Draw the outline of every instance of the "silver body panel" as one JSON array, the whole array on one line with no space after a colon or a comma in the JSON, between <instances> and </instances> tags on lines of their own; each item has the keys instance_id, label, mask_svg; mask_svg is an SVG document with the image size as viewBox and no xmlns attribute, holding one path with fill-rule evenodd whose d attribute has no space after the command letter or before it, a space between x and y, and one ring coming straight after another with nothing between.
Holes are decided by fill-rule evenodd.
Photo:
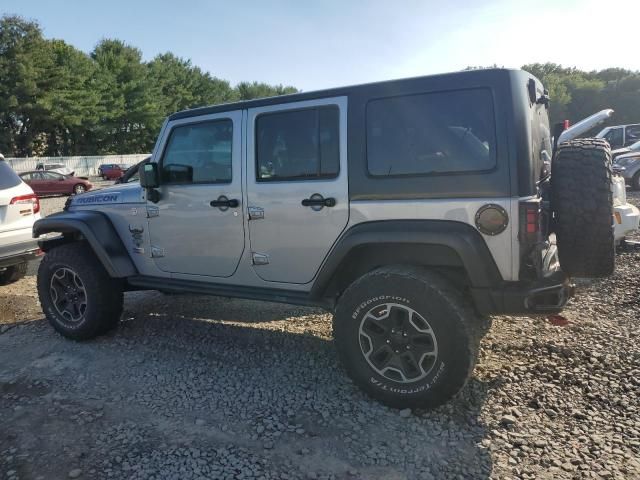
<instances>
[{"instance_id":1,"label":"silver body panel","mask_svg":"<svg viewBox=\"0 0 640 480\"><path fill-rule=\"evenodd\" d=\"M309 291L318 272L343 232L362 222L406 219L445 220L465 223L475 227L475 214L480 207L488 203L500 204L510 215L506 231L494 236L483 236L504 281L517 281L519 271L518 198L491 198L361 201L349 201L347 153L347 97L335 97L214 114L165 122L152 156L152 162L159 161L172 128L178 125L222 118L233 119L232 182L228 184L188 185L164 185L159 188L161 199L157 204L147 201L143 190L138 183L118 185L74 198L70 208L100 210L109 216L140 274L145 276L199 281L223 284L282 289L304 292ZM335 179L273 182L256 182L254 127L256 116L266 112L298 109L320 105L336 105L339 109L340 129L340 173ZM314 194L335 198L337 205L316 210L301 205L301 200ZM239 200L239 207L223 211L208 204L220 195Z\"/></svg>"},{"instance_id":2,"label":"silver body panel","mask_svg":"<svg viewBox=\"0 0 640 480\"><path fill-rule=\"evenodd\" d=\"M517 280L517 273L519 268L517 236L518 227L517 222L518 216L513 214L513 204L517 213L518 199L505 198L501 199L494 198L488 199L445 199L411 200L365 201L351 201L350 226L369 221L394 220L445 220L459 222L474 226L476 213L480 207L489 203L501 205L510 215L509 224L506 230L498 235L492 236L482 235L504 280ZM516 232L515 238L512 232Z\"/></svg>"}]
</instances>

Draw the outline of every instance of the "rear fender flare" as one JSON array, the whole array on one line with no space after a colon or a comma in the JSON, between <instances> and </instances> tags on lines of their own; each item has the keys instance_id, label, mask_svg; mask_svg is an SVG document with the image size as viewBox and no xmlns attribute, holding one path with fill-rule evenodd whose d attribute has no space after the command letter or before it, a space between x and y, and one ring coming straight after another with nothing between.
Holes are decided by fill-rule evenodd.
<instances>
[{"instance_id":1,"label":"rear fender flare","mask_svg":"<svg viewBox=\"0 0 640 480\"><path fill-rule=\"evenodd\" d=\"M501 284L503 279L488 247L481 234L472 226L461 222L442 220L389 220L362 223L349 228L335 244L322 266L311 289L312 297L319 298L340 293L332 291L341 275L354 276L353 265L349 263L363 249L374 254L361 255L356 261L358 265L358 274L389 264L399 264L421 265L427 267L453 267L464 271L472 288L490 288Z\"/></svg>"}]
</instances>

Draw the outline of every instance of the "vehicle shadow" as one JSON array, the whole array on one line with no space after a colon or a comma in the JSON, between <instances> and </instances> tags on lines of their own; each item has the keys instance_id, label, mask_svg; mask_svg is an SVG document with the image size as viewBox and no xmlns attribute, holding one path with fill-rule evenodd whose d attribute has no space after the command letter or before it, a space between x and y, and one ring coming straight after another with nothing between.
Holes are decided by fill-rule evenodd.
<instances>
[{"instance_id":1,"label":"vehicle shadow","mask_svg":"<svg viewBox=\"0 0 640 480\"><path fill-rule=\"evenodd\" d=\"M5 418L6 432L17 446L29 444L37 432L39 455L49 463L29 465L32 475L67 469L59 439L62 434L68 443L97 445L85 454L83 470L101 467L105 451L127 458L129 465L144 462L149 458L170 458L185 445L203 453L212 467L218 466L220 448L230 449L276 478L286 471L290 478L315 478L308 473L313 471L319 478L356 479L490 478L493 466L490 451L480 443L490 434L480 417L490 386L474 377L456 399L433 411L415 411L408 416L374 401L351 383L337 359L331 335L331 316L317 309L188 295L167 296L154 292L127 293L123 321L117 330L88 342L71 342L59 336L42 319L17 326L0 337L0 364L20 372L20 376L44 384L55 394L73 400L74 408L95 419L78 429L72 421L67 423L45 403L41 412L35 402L27 407L29 415ZM112 474L124 479L129 473L111 462ZM127 435L121 436L121 425L126 425ZM192 478L189 470L181 477Z\"/></svg>"},{"instance_id":2,"label":"vehicle shadow","mask_svg":"<svg viewBox=\"0 0 640 480\"><path fill-rule=\"evenodd\" d=\"M128 298L125 316L132 306L139 312L132 321L125 321L123 330L114 336L153 337L153 348L160 352L155 357L165 372L177 361L185 370L195 363L204 376L212 373L203 396L208 398L206 412L213 423L231 417L243 417L252 428L263 426L268 433L268 417L283 424L301 425L305 432L304 439L279 436L275 446L283 453L296 455L302 445L332 445L330 449L309 462L308 467L322 469L347 464L369 472L366 478L422 478L447 478L461 475L466 478L488 478L492 470L491 452L480 443L488 436L487 428L479 418L491 385L474 377L455 399L434 411L415 411L407 418L371 399L349 380L337 357L331 335L331 315L318 309L268 303L187 295L167 298L166 307L153 309L154 303L163 297L159 294L148 295L143 299Z\"/></svg>"}]
</instances>

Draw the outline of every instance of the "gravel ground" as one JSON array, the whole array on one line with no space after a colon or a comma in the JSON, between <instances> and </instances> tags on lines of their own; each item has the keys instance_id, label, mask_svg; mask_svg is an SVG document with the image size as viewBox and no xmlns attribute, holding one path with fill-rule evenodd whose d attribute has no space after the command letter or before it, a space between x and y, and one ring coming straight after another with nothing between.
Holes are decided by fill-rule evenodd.
<instances>
[{"instance_id":1,"label":"gravel ground","mask_svg":"<svg viewBox=\"0 0 640 480\"><path fill-rule=\"evenodd\" d=\"M35 293L35 272L13 286L0 289L0 478L183 479L274 479L585 478L640 478L640 421L638 395L640 388L640 286L638 282L640 251L620 252L615 276L595 282L580 281L578 295L566 310L567 326L555 326L542 319L498 316L482 343L480 361L468 386L457 399L435 411L395 411L370 400L349 382L337 361L331 338L330 316L320 310L202 296L167 296L154 292L126 293L124 320L118 331L90 342L78 343L62 339L44 322ZM59 210L65 199L44 199L43 212ZM640 205L639 195L629 195L630 200Z\"/></svg>"}]
</instances>

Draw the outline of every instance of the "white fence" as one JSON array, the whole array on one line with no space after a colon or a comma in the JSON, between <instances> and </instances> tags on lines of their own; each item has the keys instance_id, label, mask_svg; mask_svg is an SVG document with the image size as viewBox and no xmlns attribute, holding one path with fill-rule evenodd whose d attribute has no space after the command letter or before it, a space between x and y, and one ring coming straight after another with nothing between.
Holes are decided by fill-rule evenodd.
<instances>
[{"instance_id":1,"label":"white fence","mask_svg":"<svg viewBox=\"0 0 640 480\"><path fill-rule=\"evenodd\" d=\"M63 164L75 172L75 176L96 176L98 167L102 164L123 164L131 166L147 158L150 154L131 154L129 155L82 156L53 157L6 158L6 160L16 172L20 173L36 169L37 164L42 163L54 163Z\"/></svg>"}]
</instances>

